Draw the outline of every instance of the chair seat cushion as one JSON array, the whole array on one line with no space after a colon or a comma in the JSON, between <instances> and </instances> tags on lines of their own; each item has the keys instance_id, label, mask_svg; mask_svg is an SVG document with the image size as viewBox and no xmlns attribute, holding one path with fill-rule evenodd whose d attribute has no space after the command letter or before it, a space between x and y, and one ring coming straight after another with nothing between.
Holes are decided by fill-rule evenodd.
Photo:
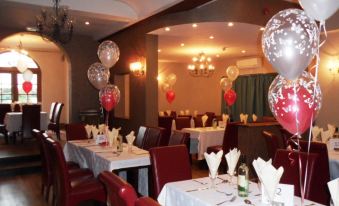
<instances>
[{"instance_id":1,"label":"chair seat cushion","mask_svg":"<svg viewBox=\"0 0 339 206\"><path fill-rule=\"evenodd\" d=\"M210 154L212 152L216 153L220 151L221 150L223 150L223 146L221 145L217 145L215 146L211 146L207 148L207 153Z\"/></svg>"},{"instance_id":2,"label":"chair seat cushion","mask_svg":"<svg viewBox=\"0 0 339 206\"><path fill-rule=\"evenodd\" d=\"M85 195L84 196L94 196L102 194L105 198L105 189L103 184L99 182L96 178L90 178L88 179L84 179L81 181L72 182L72 186L71 184L72 190L71 195L75 198Z\"/></svg>"},{"instance_id":3,"label":"chair seat cushion","mask_svg":"<svg viewBox=\"0 0 339 206\"><path fill-rule=\"evenodd\" d=\"M76 181L78 179L82 179L86 178L85 179L94 177L93 173L90 169L77 168L73 169L70 169L69 172L69 176L73 182L74 179Z\"/></svg>"}]
</instances>

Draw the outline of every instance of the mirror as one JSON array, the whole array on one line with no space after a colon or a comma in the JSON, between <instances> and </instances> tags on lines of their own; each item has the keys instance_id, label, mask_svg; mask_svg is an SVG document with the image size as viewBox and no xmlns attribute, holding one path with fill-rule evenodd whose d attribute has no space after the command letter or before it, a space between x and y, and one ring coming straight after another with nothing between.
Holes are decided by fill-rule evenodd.
<instances>
[{"instance_id":1,"label":"mirror","mask_svg":"<svg viewBox=\"0 0 339 206\"><path fill-rule=\"evenodd\" d=\"M116 106L114 111L114 115L116 118L129 119L130 113L130 75L128 74L115 74L114 77L114 84L119 88L120 92L120 101Z\"/></svg>"}]
</instances>

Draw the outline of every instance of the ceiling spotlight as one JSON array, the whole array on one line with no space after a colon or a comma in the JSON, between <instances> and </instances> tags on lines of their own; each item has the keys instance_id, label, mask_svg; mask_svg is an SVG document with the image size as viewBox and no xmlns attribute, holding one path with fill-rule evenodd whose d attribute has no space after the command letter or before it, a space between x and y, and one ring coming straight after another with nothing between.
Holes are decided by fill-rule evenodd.
<instances>
[{"instance_id":1,"label":"ceiling spotlight","mask_svg":"<svg viewBox=\"0 0 339 206\"><path fill-rule=\"evenodd\" d=\"M233 22L229 22L228 25L230 27L231 27L235 24Z\"/></svg>"},{"instance_id":2,"label":"ceiling spotlight","mask_svg":"<svg viewBox=\"0 0 339 206\"><path fill-rule=\"evenodd\" d=\"M91 23L89 21L85 21L85 25L89 25Z\"/></svg>"},{"instance_id":3,"label":"ceiling spotlight","mask_svg":"<svg viewBox=\"0 0 339 206\"><path fill-rule=\"evenodd\" d=\"M246 50L242 50L241 53L244 53L242 54L246 53Z\"/></svg>"},{"instance_id":4,"label":"ceiling spotlight","mask_svg":"<svg viewBox=\"0 0 339 206\"><path fill-rule=\"evenodd\" d=\"M158 49L159 54L161 51L161 49Z\"/></svg>"},{"instance_id":5,"label":"ceiling spotlight","mask_svg":"<svg viewBox=\"0 0 339 206\"><path fill-rule=\"evenodd\" d=\"M261 32L262 31L266 29L263 27L260 28Z\"/></svg>"},{"instance_id":6,"label":"ceiling spotlight","mask_svg":"<svg viewBox=\"0 0 339 206\"><path fill-rule=\"evenodd\" d=\"M216 54L216 57L219 58L221 56L218 54Z\"/></svg>"},{"instance_id":7,"label":"ceiling spotlight","mask_svg":"<svg viewBox=\"0 0 339 206\"><path fill-rule=\"evenodd\" d=\"M214 36L209 36L209 39L214 39Z\"/></svg>"},{"instance_id":8,"label":"ceiling spotlight","mask_svg":"<svg viewBox=\"0 0 339 206\"><path fill-rule=\"evenodd\" d=\"M170 29L171 28L167 27L166 26L165 31L170 31Z\"/></svg>"},{"instance_id":9,"label":"ceiling spotlight","mask_svg":"<svg viewBox=\"0 0 339 206\"><path fill-rule=\"evenodd\" d=\"M182 47L186 45L183 43L180 44L181 48Z\"/></svg>"},{"instance_id":10,"label":"ceiling spotlight","mask_svg":"<svg viewBox=\"0 0 339 206\"><path fill-rule=\"evenodd\" d=\"M192 23L192 27L195 28L198 26L195 22L193 25Z\"/></svg>"}]
</instances>

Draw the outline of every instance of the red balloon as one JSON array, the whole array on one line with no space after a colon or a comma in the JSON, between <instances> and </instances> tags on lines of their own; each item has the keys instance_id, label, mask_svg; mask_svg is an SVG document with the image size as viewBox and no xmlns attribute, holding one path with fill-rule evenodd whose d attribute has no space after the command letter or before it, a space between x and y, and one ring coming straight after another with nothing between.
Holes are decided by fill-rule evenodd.
<instances>
[{"instance_id":1,"label":"red balloon","mask_svg":"<svg viewBox=\"0 0 339 206\"><path fill-rule=\"evenodd\" d=\"M166 93L166 97L167 101L171 104L172 102L175 98L175 92L172 90L168 90Z\"/></svg>"},{"instance_id":2,"label":"red balloon","mask_svg":"<svg viewBox=\"0 0 339 206\"><path fill-rule=\"evenodd\" d=\"M26 94L28 94L32 89L32 83L28 81L25 81L22 85L22 87Z\"/></svg>"},{"instance_id":3,"label":"red balloon","mask_svg":"<svg viewBox=\"0 0 339 206\"><path fill-rule=\"evenodd\" d=\"M229 90L224 92L224 99L229 106L232 106L235 102L237 97L236 93L233 89L229 89Z\"/></svg>"},{"instance_id":4,"label":"red balloon","mask_svg":"<svg viewBox=\"0 0 339 206\"><path fill-rule=\"evenodd\" d=\"M106 111L110 111L119 103L120 97L120 93L119 88L114 85L108 84L107 86L101 89L99 93L101 104Z\"/></svg>"},{"instance_id":5,"label":"red balloon","mask_svg":"<svg viewBox=\"0 0 339 206\"><path fill-rule=\"evenodd\" d=\"M298 135L304 133L310 126L311 120L314 121L321 107L321 101L322 97L320 88L319 83L315 84L314 79L309 73L305 72L294 82L295 83L286 81L282 76L278 75L272 83L269 90L268 97L269 105L272 112L275 117L280 124L287 130L292 134L296 134ZM315 94L313 98L313 93Z\"/></svg>"}]
</instances>

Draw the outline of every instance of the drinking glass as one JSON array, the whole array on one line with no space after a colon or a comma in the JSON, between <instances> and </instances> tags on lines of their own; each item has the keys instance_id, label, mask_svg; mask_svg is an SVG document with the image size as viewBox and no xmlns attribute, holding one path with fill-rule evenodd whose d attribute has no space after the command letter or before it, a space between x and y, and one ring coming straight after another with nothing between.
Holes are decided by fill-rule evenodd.
<instances>
[{"instance_id":1,"label":"drinking glass","mask_svg":"<svg viewBox=\"0 0 339 206\"><path fill-rule=\"evenodd\" d=\"M211 186L210 187L211 189L215 189L216 188L215 181L218 175L218 172L216 171L210 171L209 173L209 177L211 181Z\"/></svg>"}]
</instances>

